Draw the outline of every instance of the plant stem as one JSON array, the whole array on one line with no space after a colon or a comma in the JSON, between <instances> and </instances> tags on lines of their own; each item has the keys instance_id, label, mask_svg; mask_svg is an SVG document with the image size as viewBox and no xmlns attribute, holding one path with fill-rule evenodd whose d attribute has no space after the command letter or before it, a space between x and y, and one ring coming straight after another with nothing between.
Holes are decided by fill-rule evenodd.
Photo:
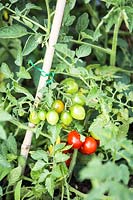
<instances>
[{"instance_id":1,"label":"plant stem","mask_svg":"<svg viewBox=\"0 0 133 200\"><path fill-rule=\"evenodd\" d=\"M110 58L110 64L111 66L115 66L116 62L116 56L117 44L119 29L120 28L122 21L122 13L120 13L120 14L114 28L113 39L112 44L112 48Z\"/></svg>"},{"instance_id":2,"label":"plant stem","mask_svg":"<svg viewBox=\"0 0 133 200\"><path fill-rule=\"evenodd\" d=\"M48 30L47 29L47 34L49 34L51 25L51 21L50 12L49 4L49 0L45 0L47 10L48 22L47 26Z\"/></svg>"},{"instance_id":3,"label":"plant stem","mask_svg":"<svg viewBox=\"0 0 133 200\"><path fill-rule=\"evenodd\" d=\"M19 17L21 17L28 21L37 26L41 29L46 32L47 30L45 27L33 20L29 18L24 15L21 15L20 13ZM15 14L17 13L13 10L7 7L4 8L6 9L14 14ZM24 24L25 26L25 23L21 21L16 18L14 19Z\"/></svg>"},{"instance_id":4,"label":"plant stem","mask_svg":"<svg viewBox=\"0 0 133 200\"><path fill-rule=\"evenodd\" d=\"M46 49L43 65L42 70L43 70L47 73L49 73L51 68L54 54L54 45L56 44L59 34L60 29L63 16L65 6L66 2L66 0L58 0L56 6L55 13L51 30L49 40L48 45ZM25 162L22 170L23 172L26 164L27 159L31 144L33 133L33 131L31 130L27 130L25 136L24 140L21 146L21 155L25 158ZM46 82L48 78L49 77L46 77L40 76L40 78L36 94L35 99L34 106L37 107L39 106L37 105L41 102L42 96L43 98L42 89L46 86ZM35 125L31 123L29 123L29 127L35 127Z\"/></svg>"},{"instance_id":5,"label":"plant stem","mask_svg":"<svg viewBox=\"0 0 133 200\"><path fill-rule=\"evenodd\" d=\"M111 54L111 50L110 49L106 49L104 48L90 43L77 40L71 40L71 42L78 44L91 46L93 48L108 54Z\"/></svg>"},{"instance_id":6,"label":"plant stem","mask_svg":"<svg viewBox=\"0 0 133 200\"><path fill-rule=\"evenodd\" d=\"M79 196L83 198L86 198L87 196L88 195L81 192L69 185L69 190Z\"/></svg>"},{"instance_id":7,"label":"plant stem","mask_svg":"<svg viewBox=\"0 0 133 200\"><path fill-rule=\"evenodd\" d=\"M76 161L78 150L76 149L75 148L73 154L72 158L69 169L69 178L68 182L70 182L73 170L76 163Z\"/></svg>"}]
</instances>

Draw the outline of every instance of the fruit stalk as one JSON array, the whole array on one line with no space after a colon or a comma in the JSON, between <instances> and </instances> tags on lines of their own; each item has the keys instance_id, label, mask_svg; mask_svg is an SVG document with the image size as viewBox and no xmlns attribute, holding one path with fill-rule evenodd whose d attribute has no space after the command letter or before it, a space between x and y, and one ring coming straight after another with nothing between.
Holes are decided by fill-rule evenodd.
<instances>
[{"instance_id":1,"label":"fruit stalk","mask_svg":"<svg viewBox=\"0 0 133 200\"><path fill-rule=\"evenodd\" d=\"M48 43L45 54L44 59L42 70L43 70L47 73L49 73L51 68L52 63L54 54L54 45L56 44L59 34L60 29L63 16L66 0L57 0L57 1L53 23L52 25ZM21 146L21 156L23 156L25 161L24 164L25 165L21 167L23 168L22 170L24 171L25 166L28 155L30 149L33 133L31 129L35 127L35 125L31 123L28 124L29 128L26 132L25 137ZM41 100L43 95L42 93L42 89L46 86L46 82L48 78L49 77L46 77L40 76L40 78L36 94L34 106L37 107Z\"/></svg>"}]
</instances>

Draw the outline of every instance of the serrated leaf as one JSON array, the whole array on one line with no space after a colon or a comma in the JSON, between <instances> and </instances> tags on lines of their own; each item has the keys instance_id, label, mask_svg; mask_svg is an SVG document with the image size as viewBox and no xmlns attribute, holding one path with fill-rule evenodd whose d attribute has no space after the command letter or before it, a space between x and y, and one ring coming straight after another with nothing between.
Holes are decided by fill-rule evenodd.
<instances>
[{"instance_id":1,"label":"serrated leaf","mask_svg":"<svg viewBox=\"0 0 133 200\"><path fill-rule=\"evenodd\" d=\"M0 110L0 119L1 123L3 121L8 121L12 119L12 116L7 112L3 110Z\"/></svg>"},{"instance_id":2,"label":"serrated leaf","mask_svg":"<svg viewBox=\"0 0 133 200\"><path fill-rule=\"evenodd\" d=\"M56 163L61 162L63 162L69 159L69 156L66 154L60 153L62 152L57 152L54 157Z\"/></svg>"},{"instance_id":3,"label":"serrated leaf","mask_svg":"<svg viewBox=\"0 0 133 200\"><path fill-rule=\"evenodd\" d=\"M88 26L89 22L88 13L84 13L78 18L76 26L76 30L78 33L86 30Z\"/></svg>"},{"instance_id":4,"label":"serrated leaf","mask_svg":"<svg viewBox=\"0 0 133 200\"><path fill-rule=\"evenodd\" d=\"M22 171L22 170L21 166L19 166L11 170L9 175L8 178L9 184L10 186L15 184L20 178Z\"/></svg>"},{"instance_id":5,"label":"serrated leaf","mask_svg":"<svg viewBox=\"0 0 133 200\"><path fill-rule=\"evenodd\" d=\"M38 10L42 10L42 8L41 7L31 3L27 3L25 7L27 7L25 8L29 10L33 9Z\"/></svg>"},{"instance_id":6,"label":"serrated leaf","mask_svg":"<svg viewBox=\"0 0 133 200\"><path fill-rule=\"evenodd\" d=\"M11 166L9 162L8 164L8 162L0 153L0 165L1 169L5 170L3 169L7 168L10 168Z\"/></svg>"},{"instance_id":7,"label":"serrated leaf","mask_svg":"<svg viewBox=\"0 0 133 200\"><path fill-rule=\"evenodd\" d=\"M13 76L11 72L11 71L6 63L2 63L0 70L4 75L5 78L9 78Z\"/></svg>"},{"instance_id":8,"label":"serrated leaf","mask_svg":"<svg viewBox=\"0 0 133 200\"><path fill-rule=\"evenodd\" d=\"M90 55L91 51L91 47L88 45L82 45L77 49L76 50L76 55L78 58L85 57L89 55Z\"/></svg>"},{"instance_id":9,"label":"serrated leaf","mask_svg":"<svg viewBox=\"0 0 133 200\"><path fill-rule=\"evenodd\" d=\"M7 92L7 97L10 102L14 105L17 105L17 101L15 97L10 93L10 91Z\"/></svg>"},{"instance_id":10,"label":"serrated leaf","mask_svg":"<svg viewBox=\"0 0 133 200\"><path fill-rule=\"evenodd\" d=\"M17 155L17 143L14 136L10 135L6 141L6 146L7 144L8 150L9 152L14 154Z\"/></svg>"},{"instance_id":11,"label":"serrated leaf","mask_svg":"<svg viewBox=\"0 0 133 200\"><path fill-rule=\"evenodd\" d=\"M51 143L54 145L60 133L61 129L61 125L59 124L58 124L54 126L52 125L53 126L49 125L48 127L48 131L51 135Z\"/></svg>"},{"instance_id":12,"label":"serrated leaf","mask_svg":"<svg viewBox=\"0 0 133 200\"><path fill-rule=\"evenodd\" d=\"M22 66L21 65L20 70L21 71L17 72L17 76L18 78L27 79L31 79L30 73L25 69L26 68Z\"/></svg>"},{"instance_id":13,"label":"serrated leaf","mask_svg":"<svg viewBox=\"0 0 133 200\"><path fill-rule=\"evenodd\" d=\"M32 167L32 171L37 171L43 168L46 164L43 160L38 160L35 164L33 168Z\"/></svg>"},{"instance_id":14,"label":"serrated leaf","mask_svg":"<svg viewBox=\"0 0 133 200\"><path fill-rule=\"evenodd\" d=\"M43 173L41 173L38 181L39 183L44 182L46 178L50 173L47 169L44 169Z\"/></svg>"},{"instance_id":15,"label":"serrated leaf","mask_svg":"<svg viewBox=\"0 0 133 200\"><path fill-rule=\"evenodd\" d=\"M31 93L25 88L19 85L18 83L14 82L14 88L15 92L25 94L27 98L31 100L32 102L34 99Z\"/></svg>"},{"instance_id":16,"label":"serrated leaf","mask_svg":"<svg viewBox=\"0 0 133 200\"><path fill-rule=\"evenodd\" d=\"M61 178L63 175L61 170L60 165L55 165L52 170L52 176L56 178Z\"/></svg>"},{"instance_id":17,"label":"serrated leaf","mask_svg":"<svg viewBox=\"0 0 133 200\"><path fill-rule=\"evenodd\" d=\"M5 140L6 140L7 136L6 135L6 131L4 129L2 125L0 125L0 139Z\"/></svg>"},{"instance_id":18,"label":"serrated leaf","mask_svg":"<svg viewBox=\"0 0 133 200\"><path fill-rule=\"evenodd\" d=\"M48 162L48 157L47 153L43 150L38 150L34 152L31 152L31 157L35 160L41 160L41 159L45 161L46 162Z\"/></svg>"},{"instance_id":19,"label":"serrated leaf","mask_svg":"<svg viewBox=\"0 0 133 200\"><path fill-rule=\"evenodd\" d=\"M29 36L29 37L26 42L23 50L23 56L25 56L29 54L35 49L37 48L38 44L40 44L42 39L42 36L39 34L35 34L37 35L33 35Z\"/></svg>"},{"instance_id":20,"label":"serrated leaf","mask_svg":"<svg viewBox=\"0 0 133 200\"><path fill-rule=\"evenodd\" d=\"M28 34L27 29L24 27L17 24L15 24L11 26L7 26L0 28L0 38L4 38L2 39L6 38L4 39L11 38L19 38Z\"/></svg>"},{"instance_id":21,"label":"serrated leaf","mask_svg":"<svg viewBox=\"0 0 133 200\"><path fill-rule=\"evenodd\" d=\"M53 177L51 176L47 178L45 182L45 185L48 192L51 196L52 197L53 197L55 184L54 183Z\"/></svg>"},{"instance_id":22,"label":"serrated leaf","mask_svg":"<svg viewBox=\"0 0 133 200\"><path fill-rule=\"evenodd\" d=\"M68 44L63 44L59 43L55 45L56 50L61 53L68 57L73 58L74 58L75 54L75 51L70 50L67 45Z\"/></svg>"},{"instance_id":23,"label":"serrated leaf","mask_svg":"<svg viewBox=\"0 0 133 200\"><path fill-rule=\"evenodd\" d=\"M16 185L15 187L14 196L14 200L20 200L21 193L21 189L22 181L21 179Z\"/></svg>"}]
</instances>

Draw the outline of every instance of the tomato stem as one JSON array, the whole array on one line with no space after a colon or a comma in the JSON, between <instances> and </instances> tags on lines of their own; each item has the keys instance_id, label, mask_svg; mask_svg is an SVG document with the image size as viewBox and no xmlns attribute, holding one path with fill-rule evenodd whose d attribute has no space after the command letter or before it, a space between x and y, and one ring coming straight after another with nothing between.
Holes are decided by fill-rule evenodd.
<instances>
[{"instance_id":1,"label":"tomato stem","mask_svg":"<svg viewBox=\"0 0 133 200\"><path fill-rule=\"evenodd\" d=\"M73 171L73 170L75 166L77 157L78 149L74 149L73 156L72 154L72 158L69 168L69 174L68 172L69 176L68 182L70 182Z\"/></svg>"},{"instance_id":2,"label":"tomato stem","mask_svg":"<svg viewBox=\"0 0 133 200\"><path fill-rule=\"evenodd\" d=\"M120 13L120 14L117 21L115 25L113 36L112 47L110 58L110 64L111 66L115 66L116 62L116 56L117 44L119 29L120 28L122 21L122 13Z\"/></svg>"}]
</instances>

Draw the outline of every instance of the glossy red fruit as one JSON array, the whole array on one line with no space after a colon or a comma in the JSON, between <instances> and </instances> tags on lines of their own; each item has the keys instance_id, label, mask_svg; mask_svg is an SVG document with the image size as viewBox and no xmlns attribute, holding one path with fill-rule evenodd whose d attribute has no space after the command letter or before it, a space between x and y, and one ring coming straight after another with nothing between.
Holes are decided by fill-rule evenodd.
<instances>
[{"instance_id":1,"label":"glossy red fruit","mask_svg":"<svg viewBox=\"0 0 133 200\"><path fill-rule=\"evenodd\" d=\"M82 145L80 149L80 152L84 154L91 154L96 152L98 144L97 146L97 142L94 138L90 137L86 137L85 140Z\"/></svg>"},{"instance_id":2,"label":"glossy red fruit","mask_svg":"<svg viewBox=\"0 0 133 200\"><path fill-rule=\"evenodd\" d=\"M67 142L69 145L72 145L72 148L77 149L79 149L81 147L82 143L82 141L80 139L80 134L75 130L72 131L68 133Z\"/></svg>"}]
</instances>

